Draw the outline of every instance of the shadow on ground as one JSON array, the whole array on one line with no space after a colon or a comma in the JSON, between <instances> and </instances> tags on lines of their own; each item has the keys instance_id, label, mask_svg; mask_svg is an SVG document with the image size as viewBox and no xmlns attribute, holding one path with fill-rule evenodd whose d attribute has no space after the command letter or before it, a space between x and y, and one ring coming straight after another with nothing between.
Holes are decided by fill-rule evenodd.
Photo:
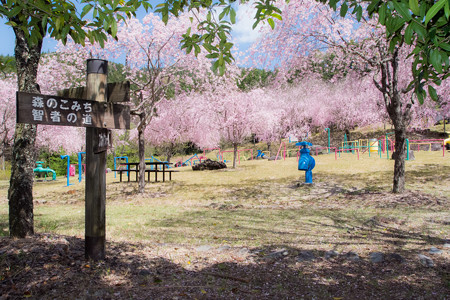
<instances>
[{"instance_id":1,"label":"shadow on ground","mask_svg":"<svg viewBox=\"0 0 450 300\"><path fill-rule=\"evenodd\" d=\"M435 258L436 267L425 267L413 260L413 253L402 253L406 258L404 263L391 261L375 264L364 258L357 261L344 260L341 256L330 260L324 259L324 251L314 251L315 260L298 262L297 254L304 250L281 245L251 249L213 248L204 253L191 246L155 244L108 243L106 260L99 262L85 261L84 256L84 240L79 238L53 235L36 235L35 237L18 240L0 237L0 299L33 298L38 299L311 299L444 299L448 295L449 263L442 258ZM189 263L175 263L168 253L168 249L184 251ZM279 256L265 255L281 248L284 254ZM228 259L214 259L225 255Z\"/></svg>"}]
</instances>

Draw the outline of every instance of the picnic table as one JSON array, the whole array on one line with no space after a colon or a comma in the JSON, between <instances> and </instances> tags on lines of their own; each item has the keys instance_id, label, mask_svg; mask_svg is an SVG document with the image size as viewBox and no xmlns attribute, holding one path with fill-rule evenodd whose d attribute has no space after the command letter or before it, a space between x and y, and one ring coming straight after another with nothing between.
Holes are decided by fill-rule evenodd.
<instances>
[{"instance_id":1,"label":"picnic table","mask_svg":"<svg viewBox=\"0 0 450 300\"><path fill-rule=\"evenodd\" d=\"M171 181L172 172L179 172L175 170L167 170L166 167L173 164L166 162L145 162L145 166L152 166L155 168L146 168L145 173L147 174L148 182L150 182L150 173L155 173L155 182L158 182L158 173L162 173L162 181L165 182L166 174L168 174ZM112 170L119 173L120 181L122 183L122 174L125 173L128 175L128 182L130 182L130 172L134 172L136 175L136 182L138 181L139 167L140 162L133 162L129 163L120 163L120 166L124 166L127 168ZM157 168L160 167L160 169Z\"/></svg>"}]
</instances>

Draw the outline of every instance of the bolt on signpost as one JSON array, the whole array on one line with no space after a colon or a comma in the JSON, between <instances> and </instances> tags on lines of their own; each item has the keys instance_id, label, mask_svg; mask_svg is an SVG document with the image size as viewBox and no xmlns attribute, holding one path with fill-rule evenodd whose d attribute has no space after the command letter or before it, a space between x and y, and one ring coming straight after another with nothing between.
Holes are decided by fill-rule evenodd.
<instances>
[{"instance_id":1,"label":"bolt on signpost","mask_svg":"<svg viewBox=\"0 0 450 300\"><path fill-rule=\"evenodd\" d=\"M130 111L129 106L114 103L129 101L129 82L107 84L107 60L89 59L87 63L87 86L63 91L58 96L19 92L16 95L17 123L23 123L65 126L86 127L86 171L85 194L85 256L89 259L99 260L105 258L105 210L106 188L106 152L111 144L111 138L110 129L130 129Z\"/></svg>"}]
</instances>

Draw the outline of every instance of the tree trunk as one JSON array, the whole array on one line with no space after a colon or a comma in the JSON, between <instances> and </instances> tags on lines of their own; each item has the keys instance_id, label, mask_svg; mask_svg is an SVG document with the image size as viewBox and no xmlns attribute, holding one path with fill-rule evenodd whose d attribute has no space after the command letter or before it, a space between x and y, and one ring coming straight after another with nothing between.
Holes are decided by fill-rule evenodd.
<instances>
[{"instance_id":1,"label":"tree trunk","mask_svg":"<svg viewBox=\"0 0 450 300\"><path fill-rule=\"evenodd\" d=\"M267 142L267 146L269 154L269 159L271 156L271 142Z\"/></svg>"},{"instance_id":2,"label":"tree trunk","mask_svg":"<svg viewBox=\"0 0 450 300\"><path fill-rule=\"evenodd\" d=\"M172 157L174 146L172 143L171 146L168 147L168 151L166 153L166 160L169 164Z\"/></svg>"},{"instance_id":3,"label":"tree trunk","mask_svg":"<svg viewBox=\"0 0 450 300\"><path fill-rule=\"evenodd\" d=\"M410 119L410 115L411 103L407 104L405 108L403 108L401 94L407 92L401 91L398 87L398 49L395 49L390 60L379 65L381 74L380 84L374 81L377 87L383 94L386 108L393 125L395 134L395 146L394 157L395 161L394 166L393 193L403 193L405 190L405 173L406 143L406 129Z\"/></svg>"},{"instance_id":4,"label":"tree trunk","mask_svg":"<svg viewBox=\"0 0 450 300\"><path fill-rule=\"evenodd\" d=\"M143 135L145 131L141 128L139 128L138 131L138 136L139 156L139 183L138 192L140 193L144 193L145 189L145 167L146 169L145 160L145 143Z\"/></svg>"},{"instance_id":5,"label":"tree trunk","mask_svg":"<svg viewBox=\"0 0 450 300\"><path fill-rule=\"evenodd\" d=\"M14 138L12 157L11 173L10 184L8 192L9 208L9 224L10 236L21 238L34 234L33 213L33 182L34 176L33 171L36 156L35 145L37 126L29 124L16 124ZM38 93L40 92L36 81L39 61L41 53L42 44L42 40L30 47L26 39L22 30L15 27L14 30L16 37L15 55L16 61L18 81L18 91Z\"/></svg>"},{"instance_id":6,"label":"tree trunk","mask_svg":"<svg viewBox=\"0 0 450 300\"><path fill-rule=\"evenodd\" d=\"M393 189L393 193L403 193L405 190L405 170L406 146L406 133L405 126L402 124L395 125L394 122L395 134L395 161L394 168Z\"/></svg>"},{"instance_id":7,"label":"tree trunk","mask_svg":"<svg viewBox=\"0 0 450 300\"><path fill-rule=\"evenodd\" d=\"M233 168L236 168L236 163L237 157L238 151L237 153L238 148L238 144L233 144Z\"/></svg>"}]
</instances>

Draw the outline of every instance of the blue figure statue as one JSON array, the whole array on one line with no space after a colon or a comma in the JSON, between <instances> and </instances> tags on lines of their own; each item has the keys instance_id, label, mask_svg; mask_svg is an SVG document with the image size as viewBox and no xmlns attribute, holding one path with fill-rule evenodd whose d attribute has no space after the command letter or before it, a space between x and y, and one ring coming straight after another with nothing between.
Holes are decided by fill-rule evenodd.
<instances>
[{"instance_id":1,"label":"blue figure statue","mask_svg":"<svg viewBox=\"0 0 450 300\"><path fill-rule=\"evenodd\" d=\"M312 146L312 143L311 143L304 141L302 142L296 143L296 146L303 146L303 147L300 151L300 157L298 165L298 170L302 170L305 171L305 183L309 183L311 184L313 183L312 178L312 170L315 166L315 159L311 156L310 155L310 150L306 147L308 146Z\"/></svg>"}]
</instances>

